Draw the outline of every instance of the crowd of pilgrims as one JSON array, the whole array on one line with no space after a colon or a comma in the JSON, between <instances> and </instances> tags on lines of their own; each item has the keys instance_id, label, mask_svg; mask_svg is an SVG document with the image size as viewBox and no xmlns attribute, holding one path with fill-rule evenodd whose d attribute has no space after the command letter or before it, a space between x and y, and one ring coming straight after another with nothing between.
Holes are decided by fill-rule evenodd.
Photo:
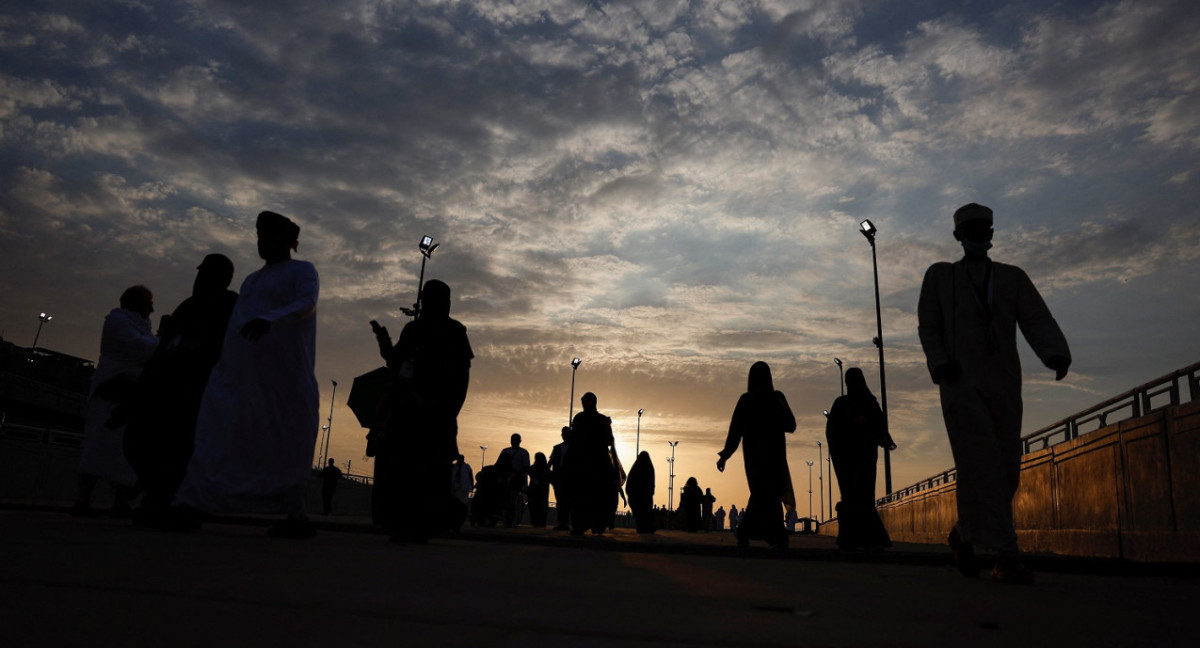
<instances>
[{"instance_id":1,"label":"crowd of pilgrims","mask_svg":"<svg viewBox=\"0 0 1200 648\"><path fill-rule=\"evenodd\" d=\"M229 290L235 267L225 255L209 254L198 266L192 294L152 331L153 293L143 285L128 288L103 323L100 359L90 389L74 516L91 516L92 491L101 478L118 485L113 513L131 515L137 524L181 532L199 528L208 514L223 512L272 512L287 516L267 532L273 537L306 538L316 533L304 506L318 421L318 390L314 372L318 273L311 263L290 258L299 245L300 227L283 215L263 211L256 220L258 254L266 264L246 278L237 294ZM457 446L457 418L466 398L473 355L465 326L450 317L451 289L444 281L430 280L421 287L418 317L407 323L394 343L386 328L370 322L390 380L379 400L367 438L367 454L375 459L371 518L397 542L419 544L470 519L473 524L518 524L526 506L533 526L547 525L550 488L554 491L558 528L573 535L602 534L612 526L623 502L641 534L669 525L667 511L654 505L655 472L649 452L640 452L627 473L615 449L611 418L598 411L596 395L589 392L549 457L538 451L532 460L516 434L495 463L472 475ZM689 531L724 529L726 516L740 546L756 540L784 548L796 518L795 497L786 455L786 438L797 426L784 394L774 388L769 365L758 361L749 370L746 392L739 398L716 466L720 471L741 446L750 496L744 510L712 508L716 498L690 477L679 494L680 526ZM877 549L891 545L873 506L877 448L893 446L883 424L881 411L858 369L846 373L849 393L835 401L828 418L827 439L842 493L839 509L839 547ZM139 493L143 496L136 511L129 504Z\"/></svg>"}]
</instances>

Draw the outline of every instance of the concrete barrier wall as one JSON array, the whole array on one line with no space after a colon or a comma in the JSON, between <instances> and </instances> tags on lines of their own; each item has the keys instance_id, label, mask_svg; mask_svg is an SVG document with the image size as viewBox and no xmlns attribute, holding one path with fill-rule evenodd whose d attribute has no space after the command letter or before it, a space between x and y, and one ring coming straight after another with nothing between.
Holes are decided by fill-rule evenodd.
<instances>
[{"instance_id":1,"label":"concrete barrier wall","mask_svg":"<svg viewBox=\"0 0 1200 648\"><path fill-rule=\"evenodd\" d=\"M1111 425L1066 442L1023 456L1020 488L1014 498L1014 518L1023 550L1086 556L1119 557L1141 561L1200 561L1200 402L1193 402ZM957 517L953 482L918 492L880 507L880 514L894 541L944 543ZM836 534L836 523L821 531Z\"/></svg>"}]
</instances>

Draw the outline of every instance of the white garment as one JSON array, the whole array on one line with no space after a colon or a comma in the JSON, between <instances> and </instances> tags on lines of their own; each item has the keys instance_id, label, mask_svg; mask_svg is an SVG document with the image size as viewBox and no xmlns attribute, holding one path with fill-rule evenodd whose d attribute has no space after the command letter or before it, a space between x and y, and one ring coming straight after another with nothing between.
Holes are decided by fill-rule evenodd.
<instances>
[{"instance_id":1,"label":"white garment","mask_svg":"<svg viewBox=\"0 0 1200 648\"><path fill-rule=\"evenodd\" d=\"M316 309L319 282L316 268L307 261L290 260L265 266L245 279L228 325L221 358L211 374L199 411L194 453L174 504L210 511L227 510L302 514L305 488L310 476L313 452L319 426L317 381L315 377ZM259 317L271 323L270 331L254 342L247 340L239 333L244 324Z\"/></svg>"},{"instance_id":2,"label":"white garment","mask_svg":"<svg viewBox=\"0 0 1200 648\"><path fill-rule=\"evenodd\" d=\"M939 386L943 414L957 470L956 496L959 516L957 527L965 542L1004 551L1017 551L1011 502L1019 483L1021 450L1020 437L1022 416L1021 369L1016 342L1017 325L1043 364L1057 356L1071 358L1067 340L1031 281L1021 268L980 258L932 265L926 272L918 304L919 334L931 375L937 368L953 361L961 365L961 376L955 380L942 380Z\"/></svg>"},{"instance_id":3,"label":"white garment","mask_svg":"<svg viewBox=\"0 0 1200 648\"><path fill-rule=\"evenodd\" d=\"M137 480L137 476L126 460L123 447L124 426L114 429L104 427L112 410L118 403L94 394L98 386L118 376L134 379L138 377L157 346L158 340L152 332L150 320L138 313L122 308L115 308L107 315L102 329L100 357L91 382L85 416L84 447L77 472L114 481L124 485L133 485Z\"/></svg>"}]
</instances>

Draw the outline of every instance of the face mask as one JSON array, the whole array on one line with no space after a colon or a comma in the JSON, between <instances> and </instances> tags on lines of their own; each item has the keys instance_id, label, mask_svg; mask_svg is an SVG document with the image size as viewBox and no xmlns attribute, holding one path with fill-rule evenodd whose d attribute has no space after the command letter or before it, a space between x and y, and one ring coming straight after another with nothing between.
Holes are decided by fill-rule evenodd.
<instances>
[{"instance_id":1,"label":"face mask","mask_svg":"<svg viewBox=\"0 0 1200 648\"><path fill-rule=\"evenodd\" d=\"M963 239L961 243L965 253L969 257L973 257L978 258L987 256L987 252L992 246L992 242L978 242Z\"/></svg>"}]
</instances>

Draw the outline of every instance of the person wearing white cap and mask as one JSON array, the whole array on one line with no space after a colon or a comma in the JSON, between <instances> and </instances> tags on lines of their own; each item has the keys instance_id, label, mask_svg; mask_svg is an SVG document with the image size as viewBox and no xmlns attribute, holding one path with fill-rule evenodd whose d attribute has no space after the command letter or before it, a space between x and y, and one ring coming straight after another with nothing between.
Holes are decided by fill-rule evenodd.
<instances>
[{"instance_id":1,"label":"person wearing white cap and mask","mask_svg":"<svg viewBox=\"0 0 1200 648\"><path fill-rule=\"evenodd\" d=\"M993 262L987 255L993 235L993 211L972 202L954 212L955 236L966 252L961 261L935 263L925 273L918 305L919 335L933 381L939 386L943 415L958 474L956 489L958 520L949 538L959 572L972 577L980 572L974 557L974 544L997 552L992 578L999 582L1033 583L1033 574L1022 564L1013 522L1012 501L1019 483L1022 450L1020 438L1022 416L1021 369L1016 342L1017 325L1040 360L1062 380L1072 361L1066 338L1027 274L1016 266Z\"/></svg>"}]
</instances>

